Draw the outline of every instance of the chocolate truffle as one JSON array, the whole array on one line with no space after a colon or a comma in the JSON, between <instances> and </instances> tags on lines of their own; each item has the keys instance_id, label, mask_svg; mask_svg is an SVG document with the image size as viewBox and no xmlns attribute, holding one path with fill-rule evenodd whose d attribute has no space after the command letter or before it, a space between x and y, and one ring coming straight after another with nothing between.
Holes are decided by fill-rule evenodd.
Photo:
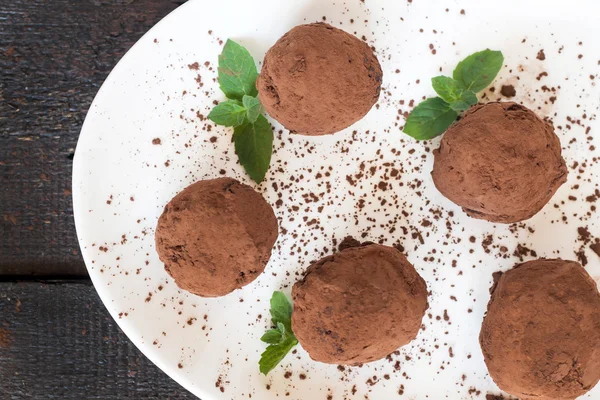
<instances>
[{"instance_id":1,"label":"chocolate truffle","mask_svg":"<svg viewBox=\"0 0 600 400\"><path fill-rule=\"evenodd\" d=\"M409 261L395 248L373 244L365 246L350 248L317 261L308 268L303 279L295 284L292 291L294 310L292 317L292 329L303 347L313 360L333 364L356 365L381 359L414 339L419 331L424 314L428 306L426 284Z\"/></svg>"},{"instance_id":2,"label":"chocolate truffle","mask_svg":"<svg viewBox=\"0 0 600 400\"><path fill-rule=\"evenodd\" d=\"M335 133L349 126L363 117L378 100L382 78L382 70L373 50L364 42L344 31L324 23L314 23L295 27L278 40L266 54L257 84L261 102L269 114L292 132L308 135L322 135Z\"/></svg>"},{"instance_id":3,"label":"chocolate truffle","mask_svg":"<svg viewBox=\"0 0 600 400\"><path fill-rule=\"evenodd\" d=\"M491 290L491 297L480 335L480 343L490 375L501 389L521 399L554 400L574 399L590 390L600 380L600 293L595 282L580 264L572 261L540 259L521 264L497 278Z\"/></svg>"},{"instance_id":4,"label":"chocolate truffle","mask_svg":"<svg viewBox=\"0 0 600 400\"><path fill-rule=\"evenodd\" d=\"M248 186L230 178L218 178L194 183L175 196L166 206L158 221L155 238L157 252L167 271L174 279L179 287L194 294L205 297L215 297L225 295L252 282L265 268L278 235L278 224L272 208L261 195Z\"/></svg>"},{"instance_id":5,"label":"chocolate truffle","mask_svg":"<svg viewBox=\"0 0 600 400\"><path fill-rule=\"evenodd\" d=\"M468 110L462 119L453 124L443 136L439 149L434 151L434 165L432 175L435 186L446 197L463 208L469 216L494 222L511 223L529 219L543 208L567 178L567 169L561 154L561 146L552 124L539 118L534 112L521 105L511 102L493 102L482 105L477 105Z\"/></svg>"}]
</instances>

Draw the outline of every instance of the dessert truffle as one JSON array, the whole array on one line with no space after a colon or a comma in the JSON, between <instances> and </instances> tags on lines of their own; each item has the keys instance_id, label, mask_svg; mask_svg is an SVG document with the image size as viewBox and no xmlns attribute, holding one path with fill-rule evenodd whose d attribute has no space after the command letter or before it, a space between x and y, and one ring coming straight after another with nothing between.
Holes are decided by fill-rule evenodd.
<instances>
[{"instance_id":1,"label":"dessert truffle","mask_svg":"<svg viewBox=\"0 0 600 400\"><path fill-rule=\"evenodd\" d=\"M572 261L540 259L521 264L497 278L491 290L491 297L480 335L480 343L490 375L501 389L521 399L559 400L574 399L590 390L600 380L600 294L595 282L580 264Z\"/></svg>"},{"instance_id":2,"label":"dessert truffle","mask_svg":"<svg viewBox=\"0 0 600 400\"><path fill-rule=\"evenodd\" d=\"M452 125L443 136L439 149L434 151L434 165L432 175L435 186L446 197L463 208L469 216L494 222L511 223L529 219L542 209L567 178L567 169L561 154L561 146L552 124L539 118L534 112L523 106L512 102L493 102L472 107L463 118Z\"/></svg>"},{"instance_id":3,"label":"dessert truffle","mask_svg":"<svg viewBox=\"0 0 600 400\"><path fill-rule=\"evenodd\" d=\"M205 297L215 297L225 295L252 282L265 268L278 235L278 224L272 208L261 195L248 186L230 178L218 178L194 183L175 196L165 207L156 227L155 239L157 252L167 271L174 279L179 287L194 294Z\"/></svg>"},{"instance_id":4,"label":"dessert truffle","mask_svg":"<svg viewBox=\"0 0 600 400\"><path fill-rule=\"evenodd\" d=\"M360 247L348 248L338 253L321 259L308 268L303 279L295 284L292 291L294 310L292 317L292 329L303 347L313 360L333 364L356 365L381 359L414 339L419 331L424 314L428 306L426 284L409 261L395 248L372 244Z\"/></svg>"},{"instance_id":5,"label":"dessert truffle","mask_svg":"<svg viewBox=\"0 0 600 400\"><path fill-rule=\"evenodd\" d=\"M373 50L364 42L344 31L324 23L314 23L295 27L278 40L265 56L261 72L256 82L261 102L269 114L292 132L308 135L322 135L335 133L349 126L363 117L378 100L382 78L382 70Z\"/></svg>"}]
</instances>

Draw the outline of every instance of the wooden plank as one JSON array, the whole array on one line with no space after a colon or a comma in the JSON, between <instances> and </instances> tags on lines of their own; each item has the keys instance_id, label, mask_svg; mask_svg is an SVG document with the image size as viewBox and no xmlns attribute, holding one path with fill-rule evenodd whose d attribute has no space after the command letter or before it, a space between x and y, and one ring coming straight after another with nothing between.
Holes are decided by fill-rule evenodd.
<instances>
[{"instance_id":1,"label":"wooden plank","mask_svg":"<svg viewBox=\"0 0 600 400\"><path fill-rule=\"evenodd\" d=\"M83 283L62 283L44 284L31 283L0 283L0 399L190 399L195 398L158 369L133 346L109 315L91 285Z\"/></svg>"},{"instance_id":2,"label":"wooden plank","mask_svg":"<svg viewBox=\"0 0 600 400\"><path fill-rule=\"evenodd\" d=\"M182 2L169 0L87 0L60 0L46 1L15 0L0 2L0 111L0 238L0 275L27 276L87 276L80 254L74 228L71 197L71 173L73 153L84 117L94 96L105 78L119 59L142 34Z\"/></svg>"}]
</instances>

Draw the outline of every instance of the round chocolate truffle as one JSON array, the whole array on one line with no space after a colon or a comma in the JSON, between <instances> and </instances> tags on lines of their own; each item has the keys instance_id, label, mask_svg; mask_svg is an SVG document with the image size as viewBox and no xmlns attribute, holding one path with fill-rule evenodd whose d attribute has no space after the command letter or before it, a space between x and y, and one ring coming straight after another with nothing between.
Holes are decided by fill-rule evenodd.
<instances>
[{"instance_id":1,"label":"round chocolate truffle","mask_svg":"<svg viewBox=\"0 0 600 400\"><path fill-rule=\"evenodd\" d=\"M230 178L218 178L194 183L175 196L166 206L158 221L155 238L157 252L167 271L174 279L179 287L194 294L205 297L215 297L225 295L252 282L265 268L278 235L278 224L272 208L261 195L248 186Z\"/></svg>"},{"instance_id":2,"label":"round chocolate truffle","mask_svg":"<svg viewBox=\"0 0 600 400\"><path fill-rule=\"evenodd\" d=\"M472 107L463 118L452 125L443 136L439 149L434 151L434 165L432 175L434 184L443 195L460 206L469 216L494 222L511 223L529 219L542 209L567 178L567 169L561 154L561 146L552 124L539 118L534 112L523 106L512 102L493 102Z\"/></svg>"},{"instance_id":3,"label":"round chocolate truffle","mask_svg":"<svg viewBox=\"0 0 600 400\"><path fill-rule=\"evenodd\" d=\"M309 267L303 279L295 284L292 291L294 310L292 317L292 328L302 346L314 360L332 364L356 365L381 359L414 339L419 331L424 314L428 306L426 284L409 261L395 248L373 244L361 247L348 248L334 255L323 258Z\"/></svg>"},{"instance_id":4,"label":"round chocolate truffle","mask_svg":"<svg viewBox=\"0 0 600 400\"><path fill-rule=\"evenodd\" d=\"M560 400L574 399L584 394L596 385L600 378L600 294L596 284L581 265L575 262L556 259L540 259L521 264L498 277L491 290L491 297L480 335L480 343L490 375L501 389L521 399Z\"/></svg>"},{"instance_id":5,"label":"round chocolate truffle","mask_svg":"<svg viewBox=\"0 0 600 400\"><path fill-rule=\"evenodd\" d=\"M372 49L364 42L344 31L324 23L314 23L295 27L278 40L266 54L257 84L261 102L269 114L292 132L308 135L322 135L335 133L349 126L363 117L378 100L381 86L382 72L380 65Z\"/></svg>"}]
</instances>

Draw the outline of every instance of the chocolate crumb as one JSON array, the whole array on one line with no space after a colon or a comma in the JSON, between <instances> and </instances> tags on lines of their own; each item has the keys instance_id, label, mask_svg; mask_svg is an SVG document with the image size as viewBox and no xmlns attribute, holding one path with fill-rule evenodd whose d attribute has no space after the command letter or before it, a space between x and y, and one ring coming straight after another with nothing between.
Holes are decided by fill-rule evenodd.
<instances>
[{"instance_id":1,"label":"chocolate crumb","mask_svg":"<svg viewBox=\"0 0 600 400\"><path fill-rule=\"evenodd\" d=\"M338 248L339 252L349 248L356 247L360 247L361 243L357 240L350 236L346 236L339 245Z\"/></svg>"},{"instance_id":2,"label":"chocolate crumb","mask_svg":"<svg viewBox=\"0 0 600 400\"><path fill-rule=\"evenodd\" d=\"M600 257L600 242L597 242L597 243L590 245L591 250L595 253Z\"/></svg>"},{"instance_id":3,"label":"chocolate crumb","mask_svg":"<svg viewBox=\"0 0 600 400\"><path fill-rule=\"evenodd\" d=\"M546 57L543 49L541 50L537 53L537 57L536 57L537 59L542 61L545 60Z\"/></svg>"},{"instance_id":4,"label":"chocolate crumb","mask_svg":"<svg viewBox=\"0 0 600 400\"><path fill-rule=\"evenodd\" d=\"M487 394L486 396L486 400L506 400L506 398L505 397L501 395L497 395Z\"/></svg>"},{"instance_id":5,"label":"chocolate crumb","mask_svg":"<svg viewBox=\"0 0 600 400\"><path fill-rule=\"evenodd\" d=\"M501 88L501 94L506 97L509 98L515 97L516 95L516 91L513 85L503 85Z\"/></svg>"}]
</instances>

